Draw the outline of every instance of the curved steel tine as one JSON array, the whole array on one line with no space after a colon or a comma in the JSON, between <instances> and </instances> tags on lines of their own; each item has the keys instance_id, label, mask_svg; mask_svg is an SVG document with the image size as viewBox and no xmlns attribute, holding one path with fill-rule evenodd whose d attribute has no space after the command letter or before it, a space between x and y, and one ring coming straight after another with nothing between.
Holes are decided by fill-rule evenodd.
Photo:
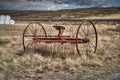
<instances>
[{"instance_id":1,"label":"curved steel tine","mask_svg":"<svg viewBox=\"0 0 120 80\"><path fill-rule=\"evenodd\" d=\"M70 37L73 37L73 27L71 27L70 30Z\"/></svg>"}]
</instances>

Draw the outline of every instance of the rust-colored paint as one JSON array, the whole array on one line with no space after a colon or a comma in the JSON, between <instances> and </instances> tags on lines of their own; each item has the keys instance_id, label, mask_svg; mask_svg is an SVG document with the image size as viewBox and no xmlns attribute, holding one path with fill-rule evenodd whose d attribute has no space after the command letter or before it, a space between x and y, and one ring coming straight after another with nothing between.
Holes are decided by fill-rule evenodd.
<instances>
[{"instance_id":1,"label":"rust-colored paint","mask_svg":"<svg viewBox=\"0 0 120 80\"><path fill-rule=\"evenodd\" d=\"M39 43L60 43L62 44L67 43L76 44L76 49L79 55L81 55L81 52L79 48L79 45L83 45L86 44L86 46L84 46L84 50L82 51L86 51L95 53L97 48L97 42L98 40L97 31L94 24L90 21L86 21L86 20L82 22L81 22L77 30L76 31L76 38L70 38L70 36L65 36L63 35L65 28L65 27L57 25L53 26L55 29L59 31L58 34L58 36L47 36L46 30L45 29L41 24L37 23L30 23L25 29L23 33L23 39L22 37L23 43L23 47L25 51L26 49L26 47L30 46L30 48L34 48L39 45L36 44ZM92 43L92 39L90 37L90 32L91 30L89 29L93 29L92 35L93 34L95 39L94 42L95 43ZM31 39L32 41L33 42L29 42L26 46L25 44L26 44L24 39L26 38L33 38ZM29 30L32 34L26 35L25 33ZM37 34L38 31L42 31L41 30L43 31L42 35ZM90 24L86 26L88 27L85 26L84 28L83 24L85 23L89 23ZM79 37L82 32L82 37L82 38ZM81 33L80 30L82 27L82 31ZM39 25L37 28L36 25ZM31 26L32 24L32 28L30 28ZM88 26L91 25L93 26ZM38 29L41 28L40 30ZM84 37L83 35L84 33ZM91 52L90 50L91 48Z\"/></svg>"}]
</instances>

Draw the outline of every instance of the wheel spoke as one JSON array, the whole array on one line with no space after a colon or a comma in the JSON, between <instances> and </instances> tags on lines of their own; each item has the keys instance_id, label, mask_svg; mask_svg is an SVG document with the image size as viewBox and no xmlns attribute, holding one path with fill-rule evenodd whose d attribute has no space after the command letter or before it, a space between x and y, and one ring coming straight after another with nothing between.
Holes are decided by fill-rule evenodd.
<instances>
[{"instance_id":1,"label":"wheel spoke","mask_svg":"<svg viewBox=\"0 0 120 80\"><path fill-rule=\"evenodd\" d=\"M29 28L28 26L28 30L33 34L33 32L31 28L31 24Z\"/></svg>"},{"instance_id":2,"label":"wheel spoke","mask_svg":"<svg viewBox=\"0 0 120 80\"><path fill-rule=\"evenodd\" d=\"M90 33L89 34L90 30L91 27L88 28L87 26L87 32L86 36L88 39L88 37Z\"/></svg>"},{"instance_id":3,"label":"wheel spoke","mask_svg":"<svg viewBox=\"0 0 120 80\"><path fill-rule=\"evenodd\" d=\"M85 35L86 35L84 31L85 31L85 27L83 27L85 26L81 27L81 31L82 29L81 33L83 33L85 37ZM84 29L83 30L83 28L84 28Z\"/></svg>"},{"instance_id":4,"label":"wheel spoke","mask_svg":"<svg viewBox=\"0 0 120 80\"><path fill-rule=\"evenodd\" d=\"M89 45L92 50L92 52L94 52L94 48L95 48L93 44L89 43Z\"/></svg>"},{"instance_id":5,"label":"wheel spoke","mask_svg":"<svg viewBox=\"0 0 120 80\"><path fill-rule=\"evenodd\" d=\"M81 50L82 52L80 53L84 54L85 52L85 45L83 43L83 46Z\"/></svg>"},{"instance_id":6,"label":"wheel spoke","mask_svg":"<svg viewBox=\"0 0 120 80\"><path fill-rule=\"evenodd\" d=\"M31 44L34 42L32 41L28 43L27 48L28 49L32 48L31 47Z\"/></svg>"},{"instance_id":7,"label":"wheel spoke","mask_svg":"<svg viewBox=\"0 0 120 80\"><path fill-rule=\"evenodd\" d=\"M91 54L92 53L91 48L89 44L90 43L87 43L89 51L88 55L89 54Z\"/></svg>"},{"instance_id":8,"label":"wheel spoke","mask_svg":"<svg viewBox=\"0 0 120 80\"><path fill-rule=\"evenodd\" d=\"M81 37L84 38L84 36L80 31L79 34L81 34Z\"/></svg>"}]
</instances>

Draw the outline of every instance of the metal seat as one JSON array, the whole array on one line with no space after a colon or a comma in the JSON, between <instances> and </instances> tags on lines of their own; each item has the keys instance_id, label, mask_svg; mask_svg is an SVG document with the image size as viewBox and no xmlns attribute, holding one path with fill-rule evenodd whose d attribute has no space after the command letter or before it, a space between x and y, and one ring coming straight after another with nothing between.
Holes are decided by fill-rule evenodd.
<instances>
[{"instance_id":1,"label":"metal seat","mask_svg":"<svg viewBox=\"0 0 120 80\"><path fill-rule=\"evenodd\" d=\"M62 30L66 29L62 26L54 25L56 26L52 26L57 30L61 30L62 28Z\"/></svg>"},{"instance_id":2,"label":"metal seat","mask_svg":"<svg viewBox=\"0 0 120 80\"><path fill-rule=\"evenodd\" d=\"M55 26L57 25L53 26L55 29L59 31L58 36L60 39L63 39L63 33L65 29L63 26L57 26L59 25Z\"/></svg>"}]
</instances>

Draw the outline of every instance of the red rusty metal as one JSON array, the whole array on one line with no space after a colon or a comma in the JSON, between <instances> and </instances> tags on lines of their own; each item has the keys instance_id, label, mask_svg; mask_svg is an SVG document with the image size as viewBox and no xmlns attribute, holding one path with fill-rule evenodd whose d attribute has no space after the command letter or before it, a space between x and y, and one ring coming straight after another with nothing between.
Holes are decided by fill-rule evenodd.
<instances>
[{"instance_id":1,"label":"red rusty metal","mask_svg":"<svg viewBox=\"0 0 120 80\"><path fill-rule=\"evenodd\" d=\"M34 41L37 42L51 43L63 43L61 44L66 43L71 43L76 44L76 39L72 38L66 38L62 39L58 38L33 38ZM77 43L86 43L90 41L90 40L86 38L87 39L79 39L78 38Z\"/></svg>"},{"instance_id":2,"label":"red rusty metal","mask_svg":"<svg viewBox=\"0 0 120 80\"><path fill-rule=\"evenodd\" d=\"M59 31L58 37L61 39L63 39L63 33L65 29L63 26L60 26L56 25L52 27L56 28L55 29Z\"/></svg>"},{"instance_id":3,"label":"red rusty metal","mask_svg":"<svg viewBox=\"0 0 120 80\"><path fill-rule=\"evenodd\" d=\"M63 35L65 28L65 27L57 25L53 26L57 31L58 29L58 36L47 36L47 34L44 27L41 24L37 23L30 23L25 29L23 33L23 47L25 51L27 47L31 49L34 48L36 48L39 44L44 43L60 43L62 44L67 43L76 44L76 48L79 55L80 55L84 52L85 53L86 51L86 53L88 52L93 53L91 52L95 53L97 48L97 42L98 38L96 29L94 25L91 21L85 21L81 22L81 23L76 31L77 31L76 34L76 38L71 38L71 35L67 36L63 36ZM30 37L30 41L26 41L25 43L25 39L29 39ZM28 31L28 35L27 33ZM81 49L80 47L81 45ZM25 45L26 44L28 45Z\"/></svg>"}]
</instances>

